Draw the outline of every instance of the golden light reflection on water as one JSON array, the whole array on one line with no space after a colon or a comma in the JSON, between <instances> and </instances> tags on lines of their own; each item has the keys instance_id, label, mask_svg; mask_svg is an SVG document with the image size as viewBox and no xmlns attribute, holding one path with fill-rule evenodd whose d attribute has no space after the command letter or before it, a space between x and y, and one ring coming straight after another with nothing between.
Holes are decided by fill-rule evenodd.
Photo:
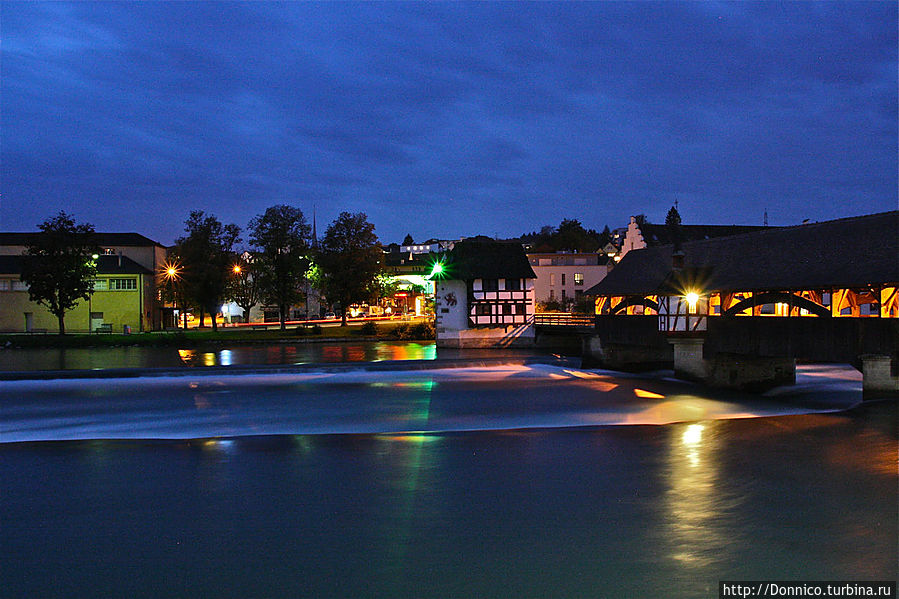
<instances>
[{"instance_id":1,"label":"golden light reflection on water","mask_svg":"<svg viewBox=\"0 0 899 599\"><path fill-rule=\"evenodd\" d=\"M720 512L723 501L718 485L718 470L717 453L719 449L719 441L715 433L718 421L703 422L671 427L670 446L668 461L668 490L665 498L668 532L667 537L671 547L671 557L684 565L705 567L715 562L724 547L740 540L724 536L719 528L720 522L726 515Z\"/></svg>"}]
</instances>

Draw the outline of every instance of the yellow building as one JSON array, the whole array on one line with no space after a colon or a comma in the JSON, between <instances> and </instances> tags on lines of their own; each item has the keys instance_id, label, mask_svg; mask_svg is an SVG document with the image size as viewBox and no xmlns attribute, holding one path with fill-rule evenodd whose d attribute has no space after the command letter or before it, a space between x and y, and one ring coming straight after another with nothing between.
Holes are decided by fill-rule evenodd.
<instances>
[{"instance_id":1,"label":"yellow building","mask_svg":"<svg viewBox=\"0 0 899 599\"><path fill-rule=\"evenodd\" d=\"M137 233L111 233L97 232L92 236L100 251L95 291L89 300L80 303L65 315L66 332L85 332L97 330L121 332L127 325L132 332L162 329L162 309L158 297L156 273L161 272L167 253L166 247ZM35 243L38 233L20 233L0 232L0 332L58 332L57 318L45 308L30 301L27 290L19 278L21 270L21 256L29 245Z\"/></svg>"},{"instance_id":2,"label":"yellow building","mask_svg":"<svg viewBox=\"0 0 899 599\"><path fill-rule=\"evenodd\" d=\"M144 330L144 316L153 302L152 286L147 283L155 278L153 273L127 257L110 255L98 257L98 273L94 283L94 293L65 314L66 332L138 332ZM19 278L22 261L21 256L0 256L0 332L58 332L58 319L44 306L30 301L27 287Z\"/></svg>"}]
</instances>

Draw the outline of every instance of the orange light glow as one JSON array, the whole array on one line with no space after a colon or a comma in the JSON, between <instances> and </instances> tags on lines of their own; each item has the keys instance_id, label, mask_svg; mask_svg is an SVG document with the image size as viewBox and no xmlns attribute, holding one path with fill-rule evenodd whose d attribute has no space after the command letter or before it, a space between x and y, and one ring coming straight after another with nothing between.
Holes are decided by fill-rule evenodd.
<instances>
[{"instance_id":1,"label":"orange light glow","mask_svg":"<svg viewBox=\"0 0 899 599\"><path fill-rule=\"evenodd\" d=\"M635 387L634 394L638 397L642 398L657 399L664 399L665 396L656 393L641 389Z\"/></svg>"}]
</instances>

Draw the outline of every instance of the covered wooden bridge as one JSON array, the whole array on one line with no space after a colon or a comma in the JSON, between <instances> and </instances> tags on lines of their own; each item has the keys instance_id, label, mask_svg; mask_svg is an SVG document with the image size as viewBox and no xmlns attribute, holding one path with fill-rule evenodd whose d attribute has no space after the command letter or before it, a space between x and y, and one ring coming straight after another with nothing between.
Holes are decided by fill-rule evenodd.
<instances>
[{"instance_id":1,"label":"covered wooden bridge","mask_svg":"<svg viewBox=\"0 0 899 599\"><path fill-rule=\"evenodd\" d=\"M768 229L745 234L630 251L605 279L585 293L596 297L596 333L591 340L588 357L612 367L618 362L655 363L671 360L678 374L725 386L764 386L789 381L795 376L795 360L849 362L865 370L866 389L898 390L896 372L899 354L899 211L790 227Z\"/></svg>"}]
</instances>

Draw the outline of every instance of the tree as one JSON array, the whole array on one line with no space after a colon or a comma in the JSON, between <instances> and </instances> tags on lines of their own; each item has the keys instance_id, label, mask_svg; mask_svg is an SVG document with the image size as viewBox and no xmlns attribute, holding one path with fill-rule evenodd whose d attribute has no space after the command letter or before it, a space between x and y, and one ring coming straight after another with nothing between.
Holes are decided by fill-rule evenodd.
<instances>
[{"instance_id":1,"label":"tree","mask_svg":"<svg viewBox=\"0 0 899 599\"><path fill-rule=\"evenodd\" d=\"M249 322L251 308L259 302L260 296L259 274L256 267L256 262L248 252L243 252L238 258L232 269L228 290L230 299L243 309L244 322Z\"/></svg>"},{"instance_id":2,"label":"tree","mask_svg":"<svg viewBox=\"0 0 899 599\"><path fill-rule=\"evenodd\" d=\"M674 247L674 251L680 251L682 238L681 223L681 218L676 206L672 206L666 216L665 224L669 231Z\"/></svg>"},{"instance_id":3,"label":"tree","mask_svg":"<svg viewBox=\"0 0 899 599\"><path fill-rule=\"evenodd\" d=\"M404 239L401 245L405 246L414 245L414 241L412 236L410 235L412 234L407 234Z\"/></svg>"},{"instance_id":4,"label":"tree","mask_svg":"<svg viewBox=\"0 0 899 599\"><path fill-rule=\"evenodd\" d=\"M203 211L192 211L185 223L185 231L189 234L176 240L174 252L181 264L184 298L200 309L200 327L204 321L204 311L208 311L212 317L212 330L217 330L216 316L227 293L232 266L235 260L234 245L240 242L240 228L234 224L223 225L215 216L206 216Z\"/></svg>"},{"instance_id":5,"label":"tree","mask_svg":"<svg viewBox=\"0 0 899 599\"><path fill-rule=\"evenodd\" d=\"M321 281L322 290L330 302L339 304L342 314L342 326L346 325L346 310L351 304L364 301L369 297L374 281L380 272L382 252L379 247L373 224L369 223L364 213L351 214L343 211L328 228L319 248L318 261L322 276Z\"/></svg>"},{"instance_id":6,"label":"tree","mask_svg":"<svg viewBox=\"0 0 899 599\"><path fill-rule=\"evenodd\" d=\"M578 220L574 219L563 219L553 237L553 245L556 250L561 250L585 252L592 252L596 250L598 246L598 241L590 232L586 231Z\"/></svg>"},{"instance_id":7,"label":"tree","mask_svg":"<svg viewBox=\"0 0 899 599\"><path fill-rule=\"evenodd\" d=\"M93 284L97 271L96 260L99 249L93 242L94 227L88 223L76 224L72 216L60 211L58 215L38 225L40 231L34 244L27 247L24 256L21 279L28 287L30 300L48 308L58 319L59 335L65 335L64 315L81 301L89 298L93 291Z\"/></svg>"},{"instance_id":8,"label":"tree","mask_svg":"<svg viewBox=\"0 0 899 599\"><path fill-rule=\"evenodd\" d=\"M248 241L259 249L254 255L260 286L261 295L265 300L278 306L281 329L286 329L286 319L290 307L303 299L304 293L301 284L309 267L309 240L311 233L310 229L301 210L287 205L276 205L267 209L265 213L252 219L249 224L250 236Z\"/></svg>"}]
</instances>

